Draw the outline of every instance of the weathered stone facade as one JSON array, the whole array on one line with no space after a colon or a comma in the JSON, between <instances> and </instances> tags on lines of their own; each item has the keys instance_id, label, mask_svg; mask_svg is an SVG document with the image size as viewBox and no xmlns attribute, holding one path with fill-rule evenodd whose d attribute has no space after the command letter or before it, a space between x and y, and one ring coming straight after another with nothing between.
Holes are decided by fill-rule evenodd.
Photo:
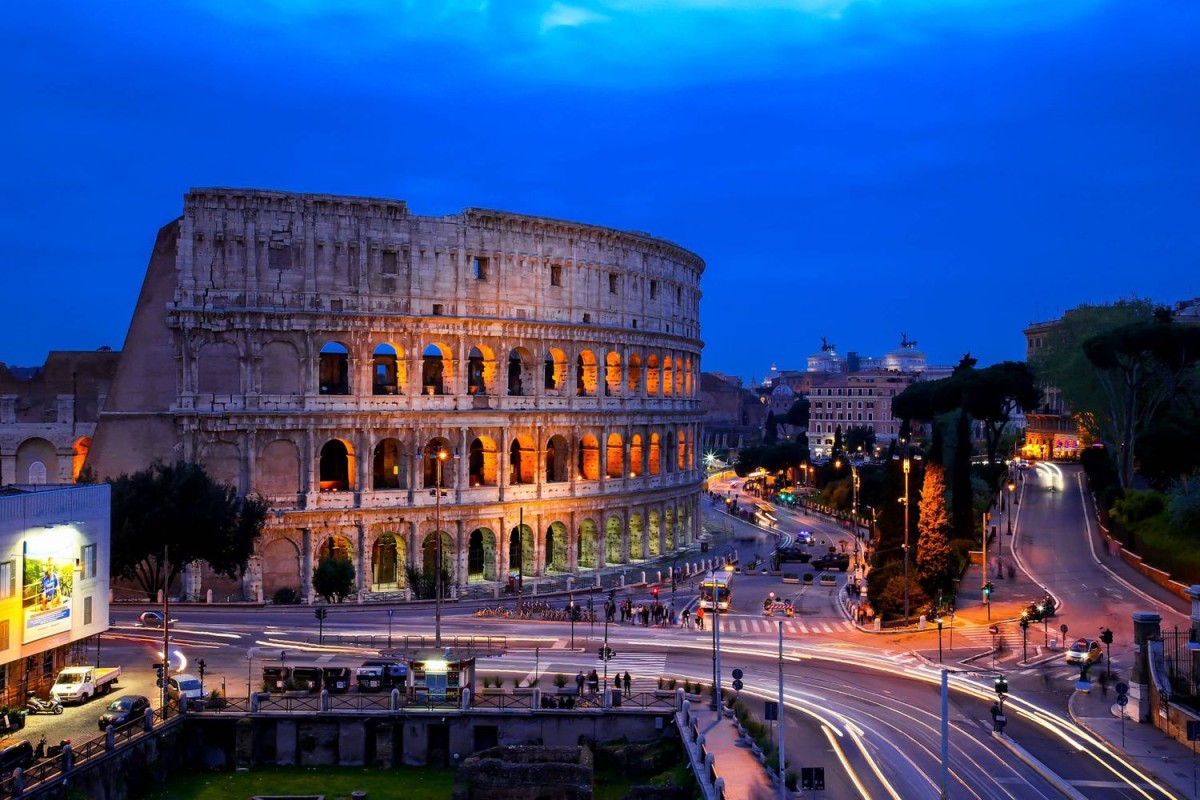
<instances>
[{"instance_id":1,"label":"weathered stone facade","mask_svg":"<svg viewBox=\"0 0 1200 800\"><path fill-rule=\"evenodd\" d=\"M103 477L142 468L155 458L200 460L217 479L268 497L275 513L244 586L251 599L287 586L309 596L313 565L330 552L352 557L362 591L403 587L405 564L432 571L440 529L444 562L457 584L502 578L520 564L525 574L583 571L664 554L693 540L699 520L699 280L705 264L695 254L644 234L478 209L441 217L412 216L402 201L206 188L187 195L183 217L161 229L89 461Z\"/></svg>"}]
</instances>

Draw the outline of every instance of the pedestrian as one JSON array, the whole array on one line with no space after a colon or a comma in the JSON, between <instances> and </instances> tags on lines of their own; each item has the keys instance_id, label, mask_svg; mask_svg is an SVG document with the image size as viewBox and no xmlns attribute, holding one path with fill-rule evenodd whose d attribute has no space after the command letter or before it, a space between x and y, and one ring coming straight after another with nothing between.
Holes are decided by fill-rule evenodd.
<instances>
[{"instance_id":1,"label":"pedestrian","mask_svg":"<svg viewBox=\"0 0 1200 800\"><path fill-rule=\"evenodd\" d=\"M642 611L643 626L649 626L650 618L650 608L643 606Z\"/></svg>"},{"instance_id":2,"label":"pedestrian","mask_svg":"<svg viewBox=\"0 0 1200 800\"><path fill-rule=\"evenodd\" d=\"M591 693L594 695L599 692L599 677L595 669L593 667L588 676L588 681Z\"/></svg>"},{"instance_id":3,"label":"pedestrian","mask_svg":"<svg viewBox=\"0 0 1200 800\"><path fill-rule=\"evenodd\" d=\"M686 607L682 613L682 626L685 628L690 628L691 624L690 612Z\"/></svg>"},{"instance_id":4,"label":"pedestrian","mask_svg":"<svg viewBox=\"0 0 1200 800\"><path fill-rule=\"evenodd\" d=\"M625 671L623 678L624 690L625 696L629 697L631 693L631 677L628 671Z\"/></svg>"},{"instance_id":5,"label":"pedestrian","mask_svg":"<svg viewBox=\"0 0 1200 800\"><path fill-rule=\"evenodd\" d=\"M704 630L704 611L703 607L699 607L696 612L696 625L698 630Z\"/></svg>"},{"instance_id":6,"label":"pedestrian","mask_svg":"<svg viewBox=\"0 0 1200 800\"><path fill-rule=\"evenodd\" d=\"M585 677L581 669L577 675L575 681L576 681L578 694L581 696L583 695L585 681Z\"/></svg>"}]
</instances>

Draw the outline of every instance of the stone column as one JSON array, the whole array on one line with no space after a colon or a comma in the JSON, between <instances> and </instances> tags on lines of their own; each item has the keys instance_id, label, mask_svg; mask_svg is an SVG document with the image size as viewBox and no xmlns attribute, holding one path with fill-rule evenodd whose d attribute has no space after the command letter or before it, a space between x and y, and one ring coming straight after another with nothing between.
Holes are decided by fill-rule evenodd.
<instances>
[{"instance_id":1,"label":"stone column","mask_svg":"<svg viewBox=\"0 0 1200 800\"><path fill-rule=\"evenodd\" d=\"M455 542L454 571L451 581L461 587L465 587L468 582L468 568L469 532L466 531L464 521L460 519L455 521Z\"/></svg>"},{"instance_id":2,"label":"stone column","mask_svg":"<svg viewBox=\"0 0 1200 800\"><path fill-rule=\"evenodd\" d=\"M366 579L368 562L366 552L366 525L360 520L355 523L357 532L355 567L356 574L355 579L355 588L361 602L361 596L368 583Z\"/></svg>"},{"instance_id":3,"label":"stone column","mask_svg":"<svg viewBox=\"0 0 1200 800\"><path fill-rule=\"evenodd\" d=\"M301 558L300 593L304 603L313 604L313 587L312 583L313 567L312 533L311 528L300 528L301 540Z\"/></svg>"},{"instance_id":4,"label":"stone column","mask_svg":"<svg viewBox=\"0 0 1200 800\"><path fill-rule=\"evenodd\" d=\"M1130 703L1125 713L1140 722L1151 722L1151 703L1149 684L1151 678L1148 660L1148 649L1146 645L1149 639L1159 637L1161 616L1154 612L1135 612L1132 616L1134 624L1134 663L1131 671L1129 697Z\"/></svg>"}]
</instances>

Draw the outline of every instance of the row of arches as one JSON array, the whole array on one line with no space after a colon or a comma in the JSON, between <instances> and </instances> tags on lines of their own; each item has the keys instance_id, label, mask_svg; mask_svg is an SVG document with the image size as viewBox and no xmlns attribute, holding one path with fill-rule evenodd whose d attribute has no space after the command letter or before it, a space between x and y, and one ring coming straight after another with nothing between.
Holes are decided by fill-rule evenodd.
<instances>
[{"instance_id":1,"label":"row of arches","mask_svg":"<svg viewBox=\"0 0 1200 800\"><path fill-rule=\"evenodd\" d=\"M687 506L670 507L629 513L627 525L620 515L609 515L601 528L595 518L584 518L573 534L563 521L552 521L539 532L526 523L513 526L504 533L486 525L463 529L461 545L456 534L443 529L405 535L394 529L386 529L364 544L364 552L358 553L350 537L337 533L326 535L313 545L313 564L327 557L349 558L361 572L360 587L376 592L407 587L410 569L428 575L436 569L439 534L441 538L442 568L456 585L503 580L516 573L528 576L565 574L617 564L638 562L665 555L692 542L692 518ZM263 550L264 590L269 593L286 585L295 588L295 573L287 568L303 556L293 537L279 536L268 541Z\"/></svg>"},{"instance_id":2,"label":"row of arches","mask_svg":"<svg viewBox=\"0 0 1200 800\"><path fill-rule=\"evenodd\" d=\"M31 437L20 441L14 449L9 451L0 446L0 485L39 485L77 480L83 468L91 447L91 437L76 437L68 448L59 448L52 442L42 437Z\"/></svg>"},{"instance_id":3,"label":"row of arches","mask_svg":"<svg viewBox=\"0 0 1200 800\"><path fill-rule=\"evenodd\" d=\"M193 384L197 393L242 394L247 385L257 384L259 393L293 395L313 390L322 395L397 395L402 394L615 397L697 397L699 358L687 353L645 353L633 349L600 351L584 348L570 354L560 347L548 347L540 357L526 346L497 350L484 343L461 345L460 351L449 341L433 341L418 352L409 352L399 342L380 342L367 357L357 356L343 341L327 340L317 352L315 386L308 390L303 383L300 356L294 343L277 339L264 344L258 354L257 382L243 366L243 356L237 344L222 340L200 345L195 357Z\"/></svg>"},{"instance_id":4,"label":"row of arches","mask_svg":"<svg viewBox=\"0 0 1200 800\"><path fill-rule=\"evenodd\" d=\"M292 494L313 489L327 492L369 490L377 491L529 485L644 477L695 469L695 427L689 425L663 431L631 427L616 431L582 433L571 439L561 433L549 433L540 443L532 434L521 433L505 438L504 430L462 431L457 444L440 435L416 442L385 435L372 443L365 437L338 436L324 440L317 451L311 480L304 480L308 463L294 439L282 438L266 442L254 459L256 473L251 490L272 496ZM242 454L234 442L216 440L205 444L200 459L215 479L238 486Z\"/></svg>"}]
</instances>

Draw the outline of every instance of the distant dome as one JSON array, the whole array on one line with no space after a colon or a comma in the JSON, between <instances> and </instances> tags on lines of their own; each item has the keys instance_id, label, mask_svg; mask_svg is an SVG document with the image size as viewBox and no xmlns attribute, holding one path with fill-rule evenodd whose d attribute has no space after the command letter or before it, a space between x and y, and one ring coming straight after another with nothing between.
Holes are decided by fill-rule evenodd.
<instances>
[{"instance_id":1,"label":"distant dome","mask_svg":"<svg viewBox=\"0 0 1200 800\"><path fill-rule=\"evenodd\" d=\"M780 384L774 388L771 393L772 397L777 398L787 398L795 396L795 392L790 387L785 384Z\"/></svg>"}]
</instances>

